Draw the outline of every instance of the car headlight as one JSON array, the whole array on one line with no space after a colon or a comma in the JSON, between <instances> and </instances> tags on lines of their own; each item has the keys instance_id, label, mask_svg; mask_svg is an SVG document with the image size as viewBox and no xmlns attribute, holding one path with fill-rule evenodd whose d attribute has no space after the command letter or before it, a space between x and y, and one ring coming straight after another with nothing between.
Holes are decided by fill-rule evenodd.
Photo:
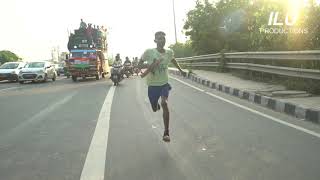
<instances>
[{"instance_id":1,"label":"car headlight","mask_svg":"<svg viewBox=\"0 0 320 180\"><path fill-rule=\"evenodd\" d=\"M13 71L12 70L11 74L15 74L17 72Z\"/></svg>"}]
</instances>

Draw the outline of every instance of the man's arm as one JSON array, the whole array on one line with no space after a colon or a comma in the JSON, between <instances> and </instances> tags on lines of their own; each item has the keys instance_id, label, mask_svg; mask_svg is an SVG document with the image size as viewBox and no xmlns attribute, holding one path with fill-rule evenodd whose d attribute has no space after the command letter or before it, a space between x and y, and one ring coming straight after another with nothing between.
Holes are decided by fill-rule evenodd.
<instances>
[{"instance_id":1,"label":"man's arm","mask_svg":"<svg viewBox=\"0 0 320 180\"><path fill-rule=\"evenodd\" d=\"M147 70L142 73L141 76L143 78L149 73L154 71L155 68L159 65L161 61L159 60L153 60L155 61L151 64L147 66Z\"/></svg>"},{"instance_id":2,"label":"man's arm","mask_svg":"<svg viewBox=\"0 0 320 180\"><path fill-rule=\"evenodd\" d=\"M152 57L152 55L150 55L150 51L148 50L146 50L142 56L139 62L139 66L138 64L139 69L146 68L146 70L145 71L141 73L141 77L144 78L148 73L153 72L154 72L155 68L160 64L161 60L151 59ZM147 62L153 61L153 63L149 64L144 64L145 61L149 61Z\"/></svg>"},{"instance_id":3,"label":"man's arm","mask_svg":"<svg viewBox=\"0 0 320 180\"><path fill-rule=\"evenodd\" d=\"M183 76L186 76L187 73L183 71L178 63L175 58L171 60L172 64L181 72Z\"/></svg>"},{"instance_id":4,"label":"man's arm","mask_svg":"<svg viewBox=\"0 0 320 180\"><path fill-rule=\"evenodd\" d=\"M144 60L142 59L140 59L137 65L137 66L140 70L144 68Z\"/></svg>"}]
</instances>

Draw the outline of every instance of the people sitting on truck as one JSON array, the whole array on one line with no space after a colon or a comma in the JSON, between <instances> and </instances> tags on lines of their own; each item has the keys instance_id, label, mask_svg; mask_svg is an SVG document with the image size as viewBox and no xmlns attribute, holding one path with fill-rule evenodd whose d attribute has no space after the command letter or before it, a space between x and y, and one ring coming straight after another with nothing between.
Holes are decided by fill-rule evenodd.
<instances>
[{"instance_id":1,"label":"people sitting on truck","mask_svg":"<svg viewBox=\"0 0 320 180\"><path fill-rule=\"evenodd\" d=\"M104 33L106 33L107 29L105 28L103 27L105 26L101 26L100 30Z\"/></svg>"},{"instance_id":2,"label":"people sitting on truck","mask_svg":"<svg viewBox=\"0 0 320 180\"><path fill-rule=\"evenodd\" d=\"M84 19L81 19L80 28L81 29L86 29L87 28L87 24L82 20Z\"/></svg>"},{"instance_id":3,"label":"people sitting on truck","mask_svg":"<svg viewBox=\"0 0 320 180\"><path fill-rule=\"evenodd\" d=\"M72 49L73 49L75 43L76 35L74 33L70 33L70 34L67 46L69 51Z\"/></svg>"},{"instance_id":4,"label":"people sitting on truck","mask_svg":"<svg viewBox=\"0 0 320 180\"><path fill-rule=\"evenodd\" d=\"M88 24L88 26L86 30L86 33L87 39L89 43L89 44L93 44L93 38L92 34L93 36L93 31L92 24Z\"/></svg>"},{"instance_id":5,"label":"people sitting on truck","mask_svg":"<svg viewBox=\"0 0 320 180\"><path fill-rule=\"evenodd\" d=\"M98 35L98 30L96 26L95 25L95 28L93 28L92 32L93 41L96 45L98 38L97 33Z\"/></svg>"}]
</instances>

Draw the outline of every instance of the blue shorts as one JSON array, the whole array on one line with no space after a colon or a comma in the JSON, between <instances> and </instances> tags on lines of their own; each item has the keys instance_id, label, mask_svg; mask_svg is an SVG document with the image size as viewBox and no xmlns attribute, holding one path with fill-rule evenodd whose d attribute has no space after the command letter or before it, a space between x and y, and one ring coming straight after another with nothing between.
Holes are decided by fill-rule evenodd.
<instances>
[{"instance_id":1,"label":"blue shorts","mask_svg":"<svg viewBox=\"0 0 320 180\"><path fill-rule=\"evenodd\" d=\"M158 104L158 101L161 96L166 97L168 98L169 96L169 91L173 88L171 88L170 84L167 83L167 84L160 86L148 86L148 95L151 105L153 109L156 109Z\"/></svg>"}]
</instances>

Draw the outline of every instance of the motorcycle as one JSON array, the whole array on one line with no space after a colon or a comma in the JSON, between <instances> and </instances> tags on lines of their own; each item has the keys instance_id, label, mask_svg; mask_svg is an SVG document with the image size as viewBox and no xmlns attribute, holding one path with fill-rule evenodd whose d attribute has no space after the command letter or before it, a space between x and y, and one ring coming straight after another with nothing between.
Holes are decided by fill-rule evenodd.
<instances>
[{"instance_id":1,"label":"motorcycle","mask_svg":"<svg viewBox=\"0 0 320 180\"><path fill-rule=\"evenodd\" d=\"M123 78L122 69L122 65L118 63L119 64L113 64L112 66L111 73L111 77L110 77L113 82L115 86L119 85L119 83Z\"/></svg>"},{"instance_id":2,"label":"motorcycle","mask_svg":"<svg viewBox=\"0 0 320 180\"><path fill-rule=\"evenodd\" d=\"M133 68L131 64L131 63L128 62L124 64L124 74L125 74L128 79L130 75L133 75Z\"/></svg>"},{"instance_id":3,"label":"motorcycle","mask_svg":"<svg viewBox=\"0 0 320 180\"><path fill-rule=\"evenodd\" d=\"M138 76L141 71L138 67L134 67L134 73Z\"/></svg>"}]
</instances>

